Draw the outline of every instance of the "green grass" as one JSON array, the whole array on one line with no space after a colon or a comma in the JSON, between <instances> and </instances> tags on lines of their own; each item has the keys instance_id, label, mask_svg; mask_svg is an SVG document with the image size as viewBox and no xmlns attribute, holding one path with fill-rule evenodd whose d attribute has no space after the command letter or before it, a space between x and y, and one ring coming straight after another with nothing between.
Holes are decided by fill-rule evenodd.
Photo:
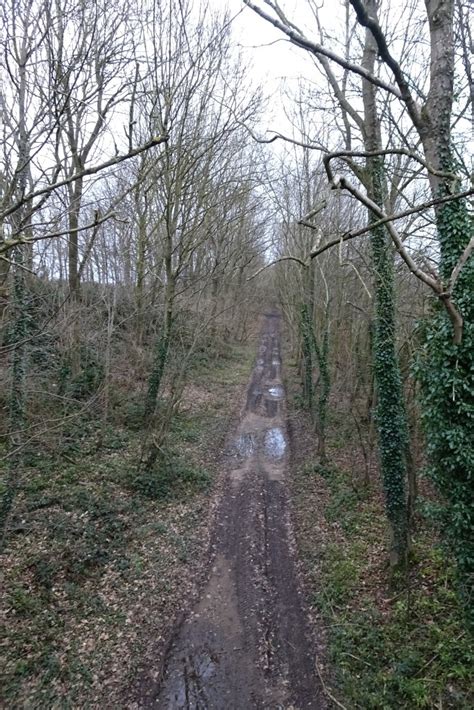
<instances>
[{"instance_id":1,"label":"green grass","mask_svg":"<svg viewBox=\"0 0 474 710\"><path fill-rule=\"evenodd\" d=\"M323 480L329 491L329 500L323 512L329 529L337 523L338 535L326 539L323 548L318 548L319 568L313 602L326 616L328 631L328 653L334 672L334 680L339 696L347 708L387 710L419 708L473 708L473 698L470 692L470 680L474 659L472 638L466 628L455 590L454 569L437 543L431 527L420 521L412 553L413 562L409 578L390 586L388 570L384 562L385 549L381 550L385 526L382 506L370 496L359 498L348 484L347 474L335 468L328 470L306 466L299 474L303 491L308 491L308 477L316 488Z\"/></svg>"},{"instance_id":2,"label":"green grass","mask_svg":"<svg viewBox=\"0 0 474 710\"><path fill-rule=\"evenodd\" d=\"M428 595L419 589L413 589L396 602L388 615L382 614L368 593L365 608L353 610L349 613L338 610L337 625L331 628L329 639L331 659L336 670L336 678L345 703L350 707L367 708L472 708L472 699L469 695L469 680L473 662L472 641L466 634L454 598L439 585ZM340 601L340 585L338 575L334 576L334 568L342 569L334 555L329 566L333 573L325 576L331 601ZM357 563L352 560L350 572L354 573Z\"/></svg>"}]
</instances>

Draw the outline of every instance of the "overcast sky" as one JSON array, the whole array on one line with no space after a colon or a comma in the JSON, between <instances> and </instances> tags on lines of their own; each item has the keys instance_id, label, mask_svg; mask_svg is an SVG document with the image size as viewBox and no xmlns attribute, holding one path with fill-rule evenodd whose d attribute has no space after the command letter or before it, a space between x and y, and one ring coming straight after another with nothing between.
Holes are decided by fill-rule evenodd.
<instances>
[{"instance_id":1,"label":"overcast sky","mask_svg":"<svg viewBox=\"0 0 474 710\"><path fill-rule=\"evenodd\" d=\"M326 82L315 68L314 60L308 52L293 45L284 38L283 34L245 5L242 0L209 0L211 6L220 9L227 6L232 16L238 15L233 23L233 34L236 44L241 48L245 58L250 65L251 77L254 83L261 86L268 101L268 107L261 125L261 133L277 131L289 135L295 135L285 113L285 108L291 111L294 107L294 101L289 98L288 94L297 95L298 83L303 77L317 83L321 80L324 87ZM326 28L333 28L344 24L345 11L342 0L319 0L320 17ZM287 3L292 19L309 33L309 28L314 27L315 32L311 34L312 38L317 38L316 22L308 8L308 4L300 2ZM270 147L278 151L283 147L278 141Z\"/></svg>"},{"instance_id":2,"label":"overcast sky","mask_svg":"<svg viewBox=\"0 0 474 710\"><path fill-rule=\"evenodd\" d=\"M233 33L236 41L250 65L253 80L263 88L264 95L270 99L267 114L268 130L288 130L288 124L285 118L283 103L285 85L296 85L300 76L315 76L314 65L306 52L293 46L290 42L282 38L282 33L257 15L240 0L211 0L211 4L217 8L228 7L232 16L238 15L233 24ZM339 0L332 0L333 8L339 5Z\"/></svg>"},{"instance_id":3,"label":"overcast sky","mask_svg":"<svg viewBox=\"0 0 474 710\"><path fill-rule=\"evenodd\" d=\"M253 80L262 86L265 96L270 98L265 124L262 129L281 131L287 134L291 133L291 127L285 116L284 106L292 103L285 98L285 87L296 90L299 77L318 83L320 76L310 56L305 50L295 47L288 41L282 38L282 33L276 29L244 4L242 0L210 0L211 5L217 8L228 7L232 15L238 15L233 24L234 37L250 64ZM333 29L333 37L343 37L336 28L344 26L345 9L342 0L319 0L319 13L324 27ZM318 38L315 20L308 10L308 4L293 0L285 4L289 11L289 19L296 22L313 40ZM386 7L390 17L390 29L403 35L406 30L397 0L387 3ZM468 117L457 126L457 130L462 133L465 143L465 149L471 152L474 147L473 127ZM422 18L426 20L425 13L421 10ZM264 8L271 14L270 8ZM314 34L309 28L315 28ZM338 47L330 47L337 51Z\"/></svg>"}]
</instances>

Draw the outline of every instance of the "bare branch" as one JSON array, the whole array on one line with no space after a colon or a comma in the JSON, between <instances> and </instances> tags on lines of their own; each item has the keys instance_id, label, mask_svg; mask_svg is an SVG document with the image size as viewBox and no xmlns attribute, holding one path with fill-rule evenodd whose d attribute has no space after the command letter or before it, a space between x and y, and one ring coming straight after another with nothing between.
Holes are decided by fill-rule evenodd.
<instances>
[{"instance_id":1,"label":"bare branch","mask_svg":"<svg viewBox=\"0 0 474 710\"><path fill-rule=\"evenodd\" d=\"M314 258L328 249L338 245L341 241L344 242L367 233L372 229L388 222L394 221L428 209L436 205L448 202L457 199L462 199L474 194L474 187L466 191L434 199L403 211L392 215L387 215L368 226L355 231L349 231L311 252L310 259ZM300 221L299 224L315 229L315 225L306 222ZM339 185L333 185L333 189L337 189Z\"/></svg>"},{"instance_id":2,"label":"bare branch","mask_svg":"<svg viewBox=\"0 0 474 710\"><path fill-rule=\"evenodd\" d=\"M281 20L271 16L250 0L244 0L244 3L257 14L278 29L287 35L290 41L297 46L306 50L317 56L324 56L346 69L359 75L373 84L381 88L400 99L405 99L397 87L384 81L373 75L361 66L347 60L335 53L327 49L321 45L310 40L303 35L299 33L289 25L284 24Z\"/></svg>"},{"instance_id":3,"label":"bare branch","mask_svg":"<svg viewBox=\"0 0 474 710\"><path fill-rule=\"evenodd\" d=\"M370 16L361 0L349 0L356 13L359 23L370 30L376 42L378 51L380 57L393 73L400 92L399 96L404 102L414 124L419 127L422 122L420 108L412 96L408 83L398 63L391 54L387 44L385 36L380 26L376 17Z\"/></svg>"},{"instance_id":4,"label":"bare branch","mask_svg":"<svg viewBox=\"0 0 474 710\"><path fill-rule=\"evenodd\" d=\"M236 120L237 123L247 130L247 131L255 142L263 144L269 144L274 142L277 140L281 140L303 148L314 150L324 151L323 147L312 143L308 143L291 138L276 131L270 138L265 138L257 136L249 127L248 125L240 121Z\"/></svg>"},{"instance_id":5,"label":"bare branch","mask_svg":"<svg viewBox=\"0 0 474 710\"><path fill-rule=\"evenodd\" d=\"M420 164L430 173L439 177L453 180L457 178L453 173L449 173L438 171L419 155L413 151L402 148L394 148L390 149L384 149L372 151L347 151L347 150L332 152L323 158L323 160L330 183L332 180L332 174L328 168L330 161L335 158L358 157L364 158L388 155L404 155L411 158Z\"/></svg>"},{"instance_id":6,"label":"bare branch","mask_svg":"<svg viewBox=\"0 0 474 710\"><path fill-rule=\"evenodd\" d=\"M468 260L471 256L474 250L474 237L472 237L470 241L464 250L453 270L450 277L447 291L451 295L458 279L462 269Z\"/></svg>"},{"instance_id":7,"label":"bare branch","mask_svg":"<svg viewBox=\"0 0 474 710\"><path fill-rule=\"evenodd\" d=\"M413 274L432 289L444 305L453 325L454 336L453 341L457 344L461 343L463 330L463 320L462 316L451 299L451 292L444 287L440 278L434 278L419 268L415 261L407 251L404 246L399 234L392 222L384 213L379 206L344 178L340 178L338 187L345 189L372 212L380 218L386 220L386 226L392 240L398 253ZM455 268L458 276L462 267L472 250L470 243L462 256L460 262L466 253L466 258L460 265L459 261ZM372 223L367 231L372 230L376 226ZM309 256L314 259L314 252Z\"/></svg>"},{"instance_id":8,"label":"bare branch","mask_svg":"<svg viewBox=\"0 0 474 710\"><path fill-rule=\"evenodd\" d=\"M274 260L265 265L259 269L252 275L247 278L247 281L250 281L257 277L258 275L268 268L272 267L278 263L285 261L294 261L298 263L305 268L308 268L308 263L298 257L290 255L285 255Z\"/></svg>"},{"instance_id":9,"label":"bare branch","mask_svg":"<svg viewBox=\"0 0 474 710\"><path fill-rule=\"evenodd\" d=\"M125 154L115 156L114 158L86 169L67 178L30 193L26 195L2 213L0 213L0 220L4 220L8 216L18 210L22 205L39 196L48 195L59 188L70 184L87 176L92 175L119 164L140 154L156 146L166 142L169 136L165 135L156 137L144 144Z\"/></svg>"},{"instance_id":10,"label":"bare branch","mask_svg":"<svg viewBox=\"0 0 474 710\"><path fill-rule=\"evenodd\" d=\"M68 236L72 233L76 233L94 228L112 218L116 217L116 213L112 211L100 218L96 217L95 221L79 227L73 230L68 230L39 235L32 238L20 237L16 239L9 239L0 243L0 254L5 253L16 246L28 244L32 244L39 241L56 238L64 236Z\"/></svg>"}]
</instances>

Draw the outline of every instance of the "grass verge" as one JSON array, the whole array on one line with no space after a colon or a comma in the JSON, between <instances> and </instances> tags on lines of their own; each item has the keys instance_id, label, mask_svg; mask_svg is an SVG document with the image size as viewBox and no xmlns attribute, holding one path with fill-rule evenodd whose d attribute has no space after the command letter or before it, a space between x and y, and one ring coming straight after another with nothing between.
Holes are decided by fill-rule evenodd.
<instances>
[{"instance_id":1,"label":"grass verge","mask_svg":"<svg viewBox=\"0 0 474 710\"><path fill-rule=\"evenodd\" d=\"M141 436L136 426L110 427L97 448L99 423L85 419L65 434L54 452L38 449L25 457L23 470L19 471L19 489L3 555L0 605L5 631L2 635L3 678L0 703L2 707L49 708L126 707L140 690L134 684L137 678L147 674L158 675L166 646L178 618L194 592L205 567L215 487L218 479L220 451L231 417L239 403L251 369L255 349L250 345L231 349L210 371L195 370L168 442L169 448L160 468L145 481L135 475Z\"/></svg>"},{"instance_id":2,"label":"grass verge","mask_svg":"<svg viewBox=\"0 0 474 710\"><path fill-rule=\"evenodd\" d=\"M299 552L303 563L307 589L316 628L325 627L327 654L322 674L331 694L346 708L387 710L421 708L451 708L466 709L474 707L471 682L474 656L471 636L466 629L455 591L454 570L439 544L436 531L427 518L418 513L413 539L412 562L408 575L403 579L391 580L387 566L387 532L382 500L376 471L368 490L359 483L363 477L363 460L355 461L357 438L344 417L333 410L328 443L329 466L317 466L315 437L306 414L299 406L299 386L295 371L291 369L288 377L289 411L294 450L293 487L294 512ZM339 707L329 698L330 706Z\"/></svg>"}]
</instances>

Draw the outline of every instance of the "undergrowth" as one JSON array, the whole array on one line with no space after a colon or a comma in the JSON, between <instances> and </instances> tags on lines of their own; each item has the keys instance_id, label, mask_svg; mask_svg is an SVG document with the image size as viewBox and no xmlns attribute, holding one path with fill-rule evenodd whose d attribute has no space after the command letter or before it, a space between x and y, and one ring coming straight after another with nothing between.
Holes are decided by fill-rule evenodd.
<instances>
[{"instance_id":1,"label":"undergrowth","mask_svg":"<svg viewBox=\"0 0 474 710\"><path fill-rule=\"evenodd\" d=\"M198 490L206 490L212 481L208 472L201 467L190 464L173 450L166 450L162 455L152 470L136 470L129 477L129 485L134 492L151 499L160 500L166 500L172 498L180 499L185 495L189 495Z\"/></svg>"},{"instance_id":2,"label":"undergrowth","mask_svg":"<svg viewBox=\"0 0 474 710\"><path fill-rule=\"evenodd\" d=\"M389 710L420 708L473 708L474 702L470 682L474 658L473 644L456 591L456 579L454 566L439 543L437 530L429 517L421 514L427 507L424 502L419 507L413 539L409 572L402 578L391 579L387 563L387 532L383 504L377 480L369 489L353 482L354 472L347 469L345 451L357 444L348 435L342 448L336 431L329 449L331 463L326 467L314 465L315 451L311 443L295 474L295 500L300 550L307 570L313 608L322 614L326 628L328 662L331 666L333 693L346 708Z\"/></svg>"},{"instance_id":3,"label":"undergrowth","mask_svg":"<svg viewBox=\"0 0 474 710\"><path fill-rule=\"evenodd\" d=\"M324 592L314 598L330 619L330 653L344 697L349 707L372 708L472 708L472 699L469 695L469 680L474 658L472 639L465 630L462 613L456 597L454 571L429 530L419 530L412 552L412 568L407 579L399 580L395 587L388 587L386 569L370 562L378 536L384 525L383 514L370 500L360 501L348 489L343 472L334 472L328 481L332 499L326 513L329 522L339 520L345 534L342 542L327 544L322 555L322 571Z\"/></svg>"},{"instance_id":4,"label":"undergrowth","mask_svg":"<svg viewBox=\"0 0 474 710\"><path fill-rule=\"evenodd\" d=\"M164 453L150 472L137 472L143 433L140 429L140 391L124 398L114 391L111 398L116 404L106 427L91 410L78 417L67 419L54 438L25 447L22 469L18 471L18 489L3 551L0 608L7 622L0 649L4 660L0 704L4 707L102 707L105 697L110 702L110 684L117 693L114 706L120 706L120 689L131 683L150 646L150 638L160 639L168 634L198 571L206 546L206 519L216 468L216 453L226 427L224 417L230 416L229 399L246 382L253 356L252 346L231 348L209 374L207 362L195 366L190 390L173 422ZM201 399L194 401L196 391Z\"/></svg>"}]
</instances>

